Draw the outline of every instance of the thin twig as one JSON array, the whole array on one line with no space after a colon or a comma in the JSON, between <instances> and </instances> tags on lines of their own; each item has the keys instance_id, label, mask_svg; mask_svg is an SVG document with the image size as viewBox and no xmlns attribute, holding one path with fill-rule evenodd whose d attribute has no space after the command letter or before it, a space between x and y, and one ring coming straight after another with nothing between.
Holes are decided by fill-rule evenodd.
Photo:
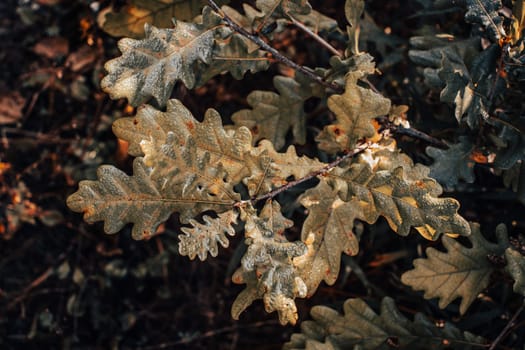
<instances>
[{"instance_id":1,"label":"thin twig","mask_svg":"<svg viewBox=\"0 0 525 350\"><path fill-rule=\"evenodd\" d=\"M302 23L293 17L291 14L287 13L288 18L290 19L293 24L305 32L320 44L327 49L332 53L338 57L342 57L342 54L336 49L316 33L311 30L306 26Z\"/></svg>"},{"instance_id":2,"label":"thin twig","mask_svg":"<svg viewBox=\"0 0 525 350\"><path fill-rule=\"evenodd\" d=\"M371 145L367 142L363 142L357 146L351 151L333 161L320 169L310 173L304 177L290 182L271 191L263 195L259 196L246 200L242 200L234 204L235 207L242 207L244 204L251 203L253 204L260 201L272 198L279 194L288 190L289 189L320 175L325 175L342 162L360 153L369 147Z\"/></svg>"},{"instance_id":3,"label":"thin twig","mask_svg":"<svg viewBox=\"0 0 525 350\"><path fill-rule=\"evenodd\" d=\"M394 125L393 123L389 121L387 117L379 117L378 120L385 127L383 128L388 129L393 133L401 135L405 135L410 137L424 141L431 145L441 148L446 149L450 147L447 144L441 140L436 138L416 129L412 128L406 128L402 126L398 125Z\"/></svg>"},{"instance_id":4,"label":"thin twig","mask_svg":"<svg viewBox=\"0 0 525 350\"><path fill-rule=\"evenodd\" d=\"M441 140L431 136L423 132L416 129L411 128L407 128L400 126L396 126L391 129L394 133L408 136L414 138L422 140L434 146L445 149L449 147L446 143Z\"/></svg>"},{"instance_id":5,"label":"thin twig","mask_svg":"<svg viewBox=\"0 0 525 350\"><path fill-rule=\"evenodd\" d=\"M296 63L268 44L257 35L251 33L239 25L223 12L213 0L207 0L210 7L220 15L228 27L255 43L265 51L269 52L274 58L292 68L300 72L318 83L341 94L344 90L338 83L325 81L322 77L316 74L309 69Z\"/></svg>"},{"instance_id":6,"label":"thin twig","mask_svg":"<svg viewBox=\"0 0 525 350\"><path fill-rule=\"evenodd\" d=\"M498 336L491 344L491 345L488 350L494 350L499 342L501 341L508 331L512 326L512 325L519 315L524 309L525 307L525 303L518 308L518 309L502 331Z\"/></svg>"}]
</instances>

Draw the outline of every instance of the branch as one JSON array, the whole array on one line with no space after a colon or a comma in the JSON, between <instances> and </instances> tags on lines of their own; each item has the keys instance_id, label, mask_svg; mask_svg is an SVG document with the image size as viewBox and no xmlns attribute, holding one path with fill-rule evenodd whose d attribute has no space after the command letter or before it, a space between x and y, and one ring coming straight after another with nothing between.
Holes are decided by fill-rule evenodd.
<instances>
[{"instance_id":1,"label":"branch","mask_svg":"<svg viewBox=\"0 0 525 350\"><path fill-rule=\"evenodd\" d=\"M299 21L292 16L291 14L287 13L287 15L293 24L302 30L327 49L333 54L339 57L342 57L342 54L336 49L321 37L317 34L309 29L309 28Z\"/></svg>"},{"instance_id":2,"label":"branch","mask_svg":"<svg viewBox=\"0 0 525 350\"><path fill-rule=\"evenodd\" d=\"M234 204L234 207L240 207L245 204L249 203L253 204L260 201L272 198L281 193L286 191L291 188L318 176L324 176L334 168L344 161L362 152L370 146L369 142L364 142L356 146L352 151L351 151L333 161L322 168L311 173L302 178L292 181L269 192L263 195L257 196L247 200L242 200Z\"/></svg>"},{"instance_id":3,"label":"branch","mask_svg":"<svg viewBox=\"0 0 525 350\"><path fill-rule=\"evenodd\" d=\"M208 0L209 6L222 17L227 26L236 32L242 35L256 44L262 49L270 53L274 58L292 68L302 73L319 84L331 89L338 93L344 92L344 88L334 82L328 82L313 72L309 69L298 64L282 54L263 40L258 36L249 32L235 22L221 10L214 0Z\"/></svg>"},{"instance_id":4,"label":"branch","mask_svg":"<svg viewBox=\"0 0 525 350\"><path fill-rule=\"evenodd\" d=\"M409 136L410 137L421 140L439 148L446 149L450 148L446 143L441 140L427 134L419 130L415 129L411 127L410 128L406 128L400 125L395 125L387 119L389 117L380 117L376 119L382 124L384 129L387 129L396 134Z\"/></svg>"},{"instance_id":5,"label":"branch","mask_svg":"<svg viewBox=\"0 0 525 350\"><path fill-rule=\"evenodd\" d=\"M502 331L498 336L491 344L489 350L494 350L498 344L503 338L512 326L519 315L524 309L525 308L525 304L522 304L518 309Z\"/></svg>"}]
</instances>

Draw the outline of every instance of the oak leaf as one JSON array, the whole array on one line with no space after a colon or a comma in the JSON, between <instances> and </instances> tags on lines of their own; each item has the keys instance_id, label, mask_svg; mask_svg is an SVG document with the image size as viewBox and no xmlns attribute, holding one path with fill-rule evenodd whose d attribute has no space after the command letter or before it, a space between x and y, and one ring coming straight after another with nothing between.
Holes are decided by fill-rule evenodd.
<instances>
[{"instance_id":1,"label":"oak leaf","mask_svg":"<svg viewBox=\"0 0 525 350\"><path fill-rule=\"evenodd\" d=\"M214 210L219 213L224 212L240 199L240 195L232 189L236 182L229 181L238 173L229 173L230 168L227 162L226 152L220 153L221 149L213 148L226 144L230 146L229 154L235 151L222 127L219 116L214 112L210 112L208 119L201 126L202 134L193 135L187 129L157 130L158 134L152 135L130 134L133 143L140 145L143 158L135 159L134 176L128 176L114 167L104 166L99 169L99 181L84 181L80 183L79 190L68 198L68 205L72 210L85 213L85 219L89 222L105 220L105 232L113 233L121 229L123 225L129 222L134 223L132 234L134 238L141 239L152 235L160 223L166 220L173 211L179 212L181 222L186 223L198 214L207 210ZM178 102L173 102L174 109L185 111ZM186 121L190 121L196 125L197 121L189 114ZM246 140L249 146L250 139L249 132L245 130ZM198 146L204 143L209 145L209 150ZM146 107L145 111L152 111Z\"/></svg>"},{"instance_id":2,"label":"oak leaf","mask_svg":"<svg viewBox=\"0 0 525 350\"><path fill-rule=\"evenodd\" d=\"M130 0L128 3L117 11L114 11L109 7L102 10L97 18L98 24L104 31L113 36L124 36L138 39L144 37L144 25L147 23L156 27L163 28L170 28L173 24L173 18L183 21L188 21L199 15L206 1L202 0ZM223 3L226 1L217 1Z\"/></svg>"},{"instance_id":3,"label":"oak leaf","mask_svg":"<svg viewBox=\"0 0 525 350\"><path fill-rule=\"evenodd\" d=\"M460 179L468 183L472 183L475 179L474 174L474 167L475 163L471 158L471 154L474 148L474 146L467 137L460 137L458 144L448 144L449 148L445 150L429 146L426 150L427 154L434 159L434 163L430 167L430 176L435 179L447 188L452 188L458 183Z\"/></svg>"},{"instance_id":4,"label":"oak leaf","mask_svg":"<svg viewBox=\"0 0 525 350\"><path fill-rule=\"evenodd\" d=\"M498 10L502 9L502 4L500 0L467 0L466 3L467 11L465 15L465 21L469 23L477 23L483 26L485 29L489 39L496 43L500 40L499 39L506 36L505 30L503 28L503 17L498 14Z\"/></svg>"},{"instance_id":5,"label":"oak leaf","mask_svg":"<svg viewBox=\"0 0 525 350\"><path fill-rule=\"evenodd\" d=\"M115 121L113 125L113 131L115 135L129 143L128 153L133 156L143 156L143 152L140 144L144 139L155 143L155 147L159 147L166 142L168 133L175 133L182 141L191 136L195 143L198 154L209 153L211 163L222 163L227 170L229 181L237 183L244 177L250 174L246 164L246 154L251 148L251 135L248 129L242 127L230 132L226 131L222 125L221 116L213 108L207 111L202 122L197 121L188 109L178 100L173 99L167 102L167 108L165 112L148 105L140 107L135 116L122 118Z\"/></svg>"},{"instance_id":6,"label":"oak leaf","mask_svg":"<svg viewBox=\"0 0 525 350\"><path fill-rule=\"evenodd\" d=\"M286 135L291 127L294 139L292 143L304 144L306 136L304 104L305 100L312 96L309 88L302 85L292 78L282 76L278 76L273 79L274 85L278 92L265 91L257 90L250 93L247 98L248 103L253 109L244 109L237 112L232 115L232 119L236 126L247 126L252 132L254 142L264 139L270 140L279 151L285 144Z\"/></svg>"},{"instance_id":7,"label":"oak leaf","mask_svg":"<svg viewBox=\"0 0 525 350\"><path fill-rule=\"evenodd\" d=\"M365 77L368 73L364 71L354 71L347 74L346 79L346 86L344 94L340 95L332 95L328 100L328 107L335 114L337 119L337 123L326 126L316 139L319 143L319 147L329 153L335 153L341 151L353 149L357 140L368 137L374 136L375 130L372 123L372 119L382 115L388 114L390 107L390 100L371 90L358 85L358 80Z\"/></svg>"},{"instance_id":8,"label":"oak leaf","mask_svg":"<svg viewBox=\"0 0 525 350\"><path fill-rule=\"evenodd\" d=\"M426 299L439 297L439 307L444 308L458 297L462 298L460 306L460 313L464 314L468 308L477 297L480 292L488 285L491 273L495 268L488 259L488 255L502 255L508 246L507 233L504 225L499 225L496 229L496 234L498 238L498 243L492 243L483 238L478 224L471 224L472 235L467 238L472 243L472 248L466 247L453 238L444 237L442 242L447 252L442 252L430 247L426 249L427 258L415 259L414 264L414 269L404 273L401 278L402 282L417 290L424 290Z\"/></svg>"},{"instance_id":9,"label":"oak leaf","mask_svg":"<svg viewBox=\"0 0 525 350\"><path fill-rule=\"evenodd\" d=\"M294 298L306 296L306 286L300 276L297 275L293 260L307 253L304 242L289 242L284 235L284 230L292 226L293 222L282 216L279 204L275 201L268 201L258 216L253 208L246 208L241 211L241 218L246 222L245 226L247 250L241 261L241 266L234 274L232 278L233 282L246 284L246 288L238 296L234 302L231 312L234 319L238 319L241 312L245 310L255 300L262 298L267 312L277 311L281 324L295 324L298 317Z\"/></svg>"},{"instance_id":10,"label":"oak leaf","mask_svg":"<svg viewBox=\"0 0 525 350\"><path fill-rule=\"evenodd\" d=\"M505 269L510 275L514 280L513 291L522 295L525 296L525 257L522 252L521 252L510 247L505 250L505 258L507 262Z\"/></svg>"},{"instance_id":11,"label":"oak leaf","mask_svg":"<svg viewBox=\"0 0 525 350\"><path fill-rule=\"evenodd\" d=\"M178 236L180 241L179 246L179 253L183 256L188 256L192 261L197 255L202 262L206 259L208 253L213 257L218 256L218 244L225 248L229 246L227 235L231 236L235 235L235 229L230 225L236 223L237 215L237 211L230 210L219 215L216 219L205 215L203 218L204 225L193 219L192 218L189 222L192 227L182 227L181 230L184 234Z\"/></svg>"},{"instance_id":12,"label":"oak leaf","mask_svg":"<svg viewBox=\"0 0 525 350\"><path fill-rule=\"evenodd\" d=\"M361 299L349 299L345 301L342 314L328 307L322 306L314 306L311 311L312 320L302 321L301 326L301 333L293 334L289 342L284 345L283 350L317 349L326 349L335 350L352 349L375 350L391 348L394 339L396 348L405 349L472 349L483 345L484 339L467 332L463 332L452 324L447 322L442 326L437 325L433 320L421 313L416 314L413 321L409 320L398 310L393 299L386 296L381 302L381 309L379 315L375 312Z\"/></svg>"},{"instance_id":13,"label":"oak leaf","mask_svg":"<svg viewBox=\"0 0 525 350\"><path fill-rule=\"evenodd\" d=\"M306 191L299 199L300 203L308 209L308 215L303 225L301 236L303 242L313 240L308 253L298 261L299 272L306 284L310 296L314 294L320 282L324 280L329 285L334 284L339 274L341 254L357 255L359 247L359 237L353 233L354 221L359 215L360 208L357 202L344 202L339 198L335 189L322 179L317 186Z\"/></svg>"},{"instance_id":14,"label":"oak leaf","mask_svg":"<svg viewBox=\"0 0 525 350\"><path fill-rule=\"evenodd\" d=\"M334 170L327 175L336 182L340 198L346 202L357 200L362 210L363 216L358 218L372 225L381 215L385 218L392 229L397 233L404 236L409 234L412 226L425 238L435 240L443 233L453 235L470 235L470 229L468 224L457 212L460 204L452 198L437 198L442 192L441 186L433 179L428 177L429 169L421 164L414 165L409 157L399 152L395 147L393 140L389 146L385 146L376 151L372 150L366 151L362 154L351 164Z\"/></svg>"}]
</instances>

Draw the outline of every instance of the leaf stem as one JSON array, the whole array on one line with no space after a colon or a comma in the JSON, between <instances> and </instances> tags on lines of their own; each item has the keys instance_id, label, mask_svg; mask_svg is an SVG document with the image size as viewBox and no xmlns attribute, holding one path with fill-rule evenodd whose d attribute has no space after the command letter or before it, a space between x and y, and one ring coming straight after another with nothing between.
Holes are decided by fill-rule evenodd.
<instances>
[{"instance_id":1,"label":"leaf stem","mask_svg":"<svg viewBox=\"0 0 525 350\"><path fill-rule=\"evenodd\" d=\"M270 199L283 192L291 188L318 176L324 176L334 168L344 161L362 152L370 146L370 142L362 142L356 146L353 150L339 157L335 160L329 163L320 169L316 170L301 178L290 182L271 191L265 194L245 200L242 200L234 204L234 207L240 207L245 204L249 203L253 204L262 200Z\"/></svg>"},{"instance_id":2,"label":"leaf stem","mask_svg":"<svg viewBox=\"0 0 525 350\"><path fill-rule=\"evenodd\" d=\"M282 54L259 37L259 36L249 32L244 28L239 25L221 10L214 0L208 0L208 4L214 11L220 15L228 27L255 43L265 51L269 52L274 58L292 68L302 73L319 84L331 89L338 93L341 93L345 90L338 83L325 81L322 77L316 74L311 70L296 63Z\"/></svg>"},{"instance_id":3,"label":"leaf stem","mask_svg":"<svg viewBox=\"0 0 525 350\"><path fill-rule=\"evenodd\" d=\"M320 44L327 49L333 54L339 57L342 57L342 54L325 40L316 33L311 30L306 26L302 23L293 17L291 14L287 13L288 18L289 18L294 25L302 30L310 36Z\"/></svg>"}]
</instances>

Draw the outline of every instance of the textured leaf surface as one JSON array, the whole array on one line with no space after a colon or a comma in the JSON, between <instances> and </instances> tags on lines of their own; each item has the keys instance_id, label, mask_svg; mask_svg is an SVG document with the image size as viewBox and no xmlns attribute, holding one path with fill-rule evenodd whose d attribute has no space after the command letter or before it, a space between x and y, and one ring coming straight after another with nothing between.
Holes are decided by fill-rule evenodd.
<instances>
[{"instance_id":1,"label":"textured leaf surface","mask_svg":"<svg viewBox=\"0 0 525 350\"><path fill-rule=\"evenodd\" d=\"M509 247L505 251L505 256L507 263L505 269L511 276L514 280L513 288L514 292L525 296L525 256L518 251Z\"/></svg>"},{"instance_id":2,"label":"textured leaf surface","mask_svg":"<svg viewBox=\"0 0 525 350\"><path fill-rule=\"evenodd\" d=\"M230 133L226 132L223 127L221 117L215 110L211 109L206 112L203 122L198 122L187 108L179 100L169 100L166 112L160 111L148 105L141 107L134 117L120 118L113 123L113 131L119 138L129 142L128 152L134 156L140 156L144 154L140 144L144 139L155 143L155 147L161 147L166 141L168 133L175 133L179 139L184 140L190 135L195 142L198 154L209 153L211 163L221 163L227 171L230 181L236 183L249 173L245 160L245 153L251 149L251 136L249 130L245 128L240 128Z\"/></svg>"},{"instance_id":3,"label":"textured leaf surface","mask_svg":"<svg viewBox=\"0 0 525 350\"><path fill-rule=\"evenodd\" d=\"M247 71L254 73L265 70L269 67L269 60L265 56L264 51L258 49L257 47L253 48L253 43L247 39L239 35L231 35L224 39L216 38L213 50L211 62L209 64L198 61L195 71L196 79L195 86L202 86L214 76L228 72L236 79L241 80Z\"/></svg>"},{"instance_id":4,"label":"textured leaf surface","mask_svg":"<svg viewBox=\"0 0 525 350\"><path fill-rule=\"evenodd\" d=\"M347 202L358 200L364 216L358 218L372 224L381 216L385 217L391 228L397 233L404 236L410 232L410 228L414 227L421 235L428 239L437 239L441 233L467 235L471 232L468 224L458 213L459 203L451 198L437 198L442 192L442 188L435 180L428 177L429 169L421 164L414 165L409 157L396 150L394 141L388 148L384 148L376 152L371 151L365 152L352 164L344 168L336 169L327 175L336 182L339 189L339 194L342 200Z\"/></svg>"},{"instance_id":5,"label":"textured leaf surface","mask_svg":"<svg viewBox=\"0 0 525 350\"><path fill-rule=\"evenodd\" d=\"M204 7L199 23L176 21L173 29L158 29L153 26L145 25L145 39L137 40L126 38L119 41L121 56L107 62L105 67L109 74L101 81L101 87L114 99L126 97L132 105L137 106L153 98L159 106L164 106L176 82L180 80L189 88L202 85L214 75L230 71L235 78L240 79L247 70L254 72L268 68L268 61L263 57L264 53L258 50L245 38L233 32L221 23L222 19L208 7Z\"/></svg>"},{"instance_id":6,"label":"textured leaf surface","mask_svg":"<svg viewBox=\"0 0 525 350\"><path fill-rule=\"evenodd\" d=\"M117 36L124 36L134 38L140 38L144 36L144 25L147 23L162 28L170 28L173 24L172 19L177 17L177 20L188 21L199 15L206 1L202 0L131 0L116 13L110 9L103 10L98 18L99 26L110 35Z\"/></svg>"},{"instance_id":7,"label":"textured leaf surface","mask_svg":"<svg viewBox=\"0 0 525 350\"><path fill-rule=\"evenodd\" d=\"M84 213L84 219L90 223L101 221L105 221L104 230L108 233L117 233L126 223L133 223L132 236L136 239L145 239L154 234L158 226L163 222L175 211L181 212L181 220L186 221L195 215L205 210L214 208L220 210L226 205L233 202L238 196L228 184L219 184L203 181L204 175L210 179L221 176L223 171L219 168L211 168L206 157L198 160L186 154L181 154L177 156L189 156L183 164L188 167L184 170L172 169L162 170L173 178L159 177L157 168L153 167L143 158L137 158L134 162L134 174L129 176L112 166L101 166L98 171L98 181L80 181L79 190L70 196L67 201L67 205L74 211ZM154 165L167 165L163 162ZM202 178L196 178L200 174Z\"/></svg>"},{"instance_id":8,"label":"textured leaf surface","mask_svg":"<svg viewBox=\"0 0 525 350\"><path fill-rule=\"evenodd\" d=\"M289 147L286 152L280 153L275 150L272 143L266 140L262 140L259 144L259 146L247 155L247 164L250 169L251 176L243 181L248 188L250 195L255 196L272 190L287 183L290 177L297 179L303 178L309 174L322 168L325 164L315 159L310 158L306 156L298 156L293 145Z\"/></svg>"},{"instance_id":9,"label":"textured leaf surface","mask_svg":"<svg viewBox=\"0 0 525 350\"><path fill-rule=\"evenodd\" d=\"M232 119L237 126L246 126L251 130L254 142L264 139L271 141L274 145L276 149L281 149L285 144L286 135L291 128L294 139L292 143L304 144L306 137L304 105L305 100L312 96L309 88L301 85L292 78L281 76L276 76L273 81L278 93L267 91L257 90L250 93L247 98L247 102L253 108L238 111L232 115Z\"/></svg>"},{"instance_id":10,"label":"textured leaf surface","mask_svg":"<svg viewBox=\"0 0 525 350\"><path fill-rule=\"evenodd\" d=\"M474 174L474 167L475 163L471 158L471 154L474 148L474 147L467 137L461 137L458 144L450 144L448 149L445 150L433 147L427 147L426 151L428 155L434 159L434 163L430 167L430 176L436 180L447 188L453 188L461 179L468 183L472 183L475 179Z\"/></svg>"},{"instance_id":11,"label":"textured leaf surface","mask_svg":"<svg viewBox=\"0 0 525 350\"><path fill-rule=\"evenodd\" d=\"M206 259L208 253L213 257L218 256L218 244L225 248L229 246L228 236L235 236L235 230L231 225L236 223L237 214L234 210L230 210L218 215L217 219L207 216L203 217L204 225L193 219L192 218L189 222L192 227L184 227L180 229L185 233L178 236L180 241L179 246L179 253L184 256L188 256L192 261L197 255L202 262Z\"/></svg>"},{"instance_id":12,"label":"textured leaf surface","mask_svg":"<svg viewBox=\"0 0 525 350\"><path fill-rule=\"evenodd\" d=\"M178 211L182 222L186 223L196 215L206 210L213 210L222 213L241 198L232 188L241 179L240 168L235 167L242 162L232 157L244 153L244 145L250 145L250 137L248 129L228 136L222 127L220 117L216 112L210 111L203 123L198 123L186 109L177 101L172 101L171 110L180 112L179 117L163 120L171 112L159 113L150 107L143 108L140 120L122 120L121 125L131 122L136 128L126 133L130 142L130 152L143 155L145 158L137 158L134 176L129 177L113 167L102 167L99 174L99 181L89 181L81 182L79 190L68 199L68 204L73 211L84 212L88 222L106 220L106 232L116 232L127 222L134 222L133 235L137 240L153 234L159 223L167 219L169 212ZM154 126L150 129L141 129L147 125ZM196 129L202 133L192 134Z\"/></svg>"},{"instance_id":13,"label":"textured leaf surface","mask_svg":"<svg viewBox=\"0 0 525 350\"><path fill-rule=\"evenodd\" d=\"M134 176L129 176L113 166L102 166L97 170L98 181L80 181L79 190L68 198L67 205L74 211L84 213L84 219L90 223L105 220L104 230L108 233L116 233L127 223L134 223L132 235L137 239L147 238L155 232L158 225L167 219L179 204L174 201L169 201L159 190L158 186L150 178L151 170L146 166L141 158L137 158L134 162ZM144 217L144 212L151 213Z\"/></svg>"},{"instance_id":14,"label":"textured leaf surface","mask_svg":"<svg viewBox=\"0 0 525 350\"><path fill-rule=\"evenodd\" d=\"M195 86L196 78L192 66L199 60L205 63L211 63L214 39L214 32L221 19L208 8L205 8L202 24L176 21L173 29L158 29L152 26L146 25L145 30L145 39L137 40L126 38L120 40L118 46L123 55L106 63L105 68L109 74L101 82L102 89L114 99L126 97L131 105L138 106L153 97L160 106L166 103L177 80L181 80L187 87L191 88Z\"/></svg>"},{"instance_id":15,"label":"textured leaf surface","mask_svg":"<svg viewBox=\"0 0 525 350\"><path fill-rule=\"evenodd\" d=\"M241 217L246 223L245 227L246 243L248 248L241 261L241 267L233 274L232 281L239 284L243 283L247 286L239 295L232 306L232 317L237 320L241 312L245 310L255 300L262 298L267 312L277 311L281 324L295 324L297 317L297 309L294 301L295 297L306 297L306 287L301 278L297 276L293 259L305 254L307 248L303 242L289 242L284 235L284 230L293 226L293 222L283 217L278 203L274 201L268 201L258 216L252 208L245 209Z\"/></svg>"},{"instance_id":16,"label":"textured leaf surface","mask_svg":"<svg viewBox=\"0 0 525 350\"><path fill-rule=\"evenodd\" d=\"M414 260L414 269L403 274L401 280L406 284L417 290L425 290L425 298L439 298L439 307L444 308L457 298L461 297L460 313L464 314L468 308L483 289L487 287L491 272L495 269L487 258L489 254L502 255L508 244L505 225L499 225L496 230L499 242L495 244L489 242L483 237L477 224L472 224L472 235L468 238L472 244L471 248L466 247L450 237L444 237L442 242L447 252L442 252L430 247L426 250L427 258Z\"/></svg>"},{"instance_id":17,"label":"textured leaf surface","mask_svg":"<svg viewBox=\"0 0 525 350\"><path fill-rule=\"evenodd\" d=\"M450 323L446 323L441 327L421 313L415 315L414 321L407 319L397 308L393 299L386 297L381 301L381 311L378 316L362 299L348 299L344 304L343 315L330 308L322 306L314 306L311 311L312 320L308 320L301 323L301 333L292 335L290 342L286 343L282 349L288 350L311 349L331 349L335 350L352 349L372 350L379 349L392 349L391 341L395 340L396 344L395 348L404 349L469 349L476 348L484 343L483 339L468 332L463 332Z\"/></svg>"},{"instance_id":18,"label":"textured leaf surface","mask_svg":"<svg viewBox=\"0 0 525 350\"><path fill-rule=\"evenodd\" d=\"M503 26L503 18L499 15L497 11L502 8L502 4L500 0L466 0L467 12L465 15L465 21L471 23L477 23L481 25L485 28L488 38L494 42L498 42L499 38L506 36Z\"/></svg>"},{"instance_id":19,"label":"textured leaf surface","mask_svg":"<svg viewBox=\"0 0 525 350\"><path fill-rule=\"evenodd\" d=\"M375 134L375 130L371 121L374 118L388 113L390 109L390 100L385 98L379 94L374 92L370 89L363 88L358 85L358 80L366 76L368 72L362 71L355 71L347 74L345 92L341 95L332 95L328 100L328 107L336 115L337 123L326 126L316 139L319 143L320 148L330 153L334 153L345 150L351 150L354 146L357 140L362 138L371 137Z\"/></svg>"},{"instance_id":20,"label":"textured leaf surface","mask_svg":"<svg viewBox=\"0 0 525 350\"><path fill-rule=\"evenodd\" d=\"M360 208L356 202L344 202L338 197L337 192L326 181L322 180L316 187L308 190L301 196L300 203L308 209L308 215L303 225L301 238L304 242L313 238L313 243L308 254L300 259L299 267L300 273L308 288L308 295L313 295L319 284L323 280L330 285L334 284L339 274L341 254L356 255L359 248L358 237L353 233L354 219L359 216Z\"/></svg>"}]
</instances>

